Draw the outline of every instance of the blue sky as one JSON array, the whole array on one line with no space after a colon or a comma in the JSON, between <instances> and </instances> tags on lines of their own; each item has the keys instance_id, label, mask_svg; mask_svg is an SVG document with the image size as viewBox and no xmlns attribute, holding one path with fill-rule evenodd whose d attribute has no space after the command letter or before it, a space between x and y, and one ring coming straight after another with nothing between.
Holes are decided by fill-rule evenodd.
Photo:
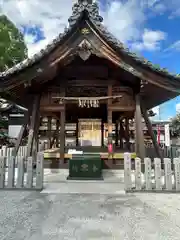
<instances>
[{"instance_id":1,"label":"blue sky","mask_svg":"<svg viewBox=\"0 0 180 240\"><path fill-rule=\"evenodd\" d=\"M99 1L101 15L104 17L104 23L111 32L120 40L133 51L143 56L154 63L157 64L173 73L180 73L179 61L180 47L179 22L180 22L180 0L174 0L171 2L168 0L118 0L114 1L103 0ZM67 24L68 17L70 16L72 7L72 0L44 0L42 4L42 0L4 0L0 6L0 11L8 16L24 34L28 48L30 57L48 44L51 41L61 32ZM180 96L160 106L160 110L159 112L159 107L155 108L156 113L160 112L160 115L156 115L156 119L162 119L166 120L176 114L176 107L180 108Z\"/></svg>"}]
</instances>

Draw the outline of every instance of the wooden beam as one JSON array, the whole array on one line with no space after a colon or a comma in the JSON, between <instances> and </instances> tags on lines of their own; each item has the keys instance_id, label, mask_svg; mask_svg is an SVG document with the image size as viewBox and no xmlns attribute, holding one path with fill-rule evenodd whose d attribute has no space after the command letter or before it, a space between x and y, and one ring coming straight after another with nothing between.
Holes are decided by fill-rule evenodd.
<instances>
[{"instance_id":1,"label":"wooden beam","mask_svg":"<svg viewBox=\"0 0 180 240\"><path fill-rule=\"evenodd\" d=\"M126 112L135 111L135 106L129 106L115 105L117 106L113 105L115 106L111 105L113 106L109 106L109 109L114 112L120 112L121 111Z\"/></svg>"},{"instance_id":2,"label":"wooden beam","mask_svg":"<svg viewBox=\"0 0 180 240\"><path fill-rule=\"evenodd\" d=\"M74 80L68 80L67 78L67 83L69 86L73 86L74 85L76 87L91 86L102 87L106 87L110 84L116 83L115 82L115 80L103 79L102 80L96 79L90 79Z\"/></svg>"},{"instance_id":3,"label":"wooden beam","mask_svg":"<svg viewBox=\"0 0 180 240\"><path fill-rule=\"evenodd\" d=\"M29 112L25 112L24 115L24 123L21 127L18 137L18 139L17 139L13 153L14 157L16 157L20 146L21 145L23 136L27 128L27 126L29 119L30 114L29 113L30 110L27 111Z\"/></svg>"},{"instance_id":4,"label":"wooden beam","mask_svg":"<svg viewBox=\"0 0 180 240\"><path fill-rule=\"evenodd\" d=\"M135 118L135 140L136 152L137 156L144 160L145 156L145 150L144 137L142 121L142 117L140 103L140 96L141 95L137 94L135 96L136 105Z\"/></svg>"},{"instance_id":5,"label":"wooden beam","mask_svg":"<svg viewBox=\"0 0 180 240\"><path fill-rule=\"evenodd\" d=\"M61 105L56 104L58 105L48 105L40 106L40 111L45 112L61 112L59 111L63 110L63 106Z\"/></svg>"},{"instance_id":6,"label":"wooden beam","mask_svg":"<svg viewBox=\"0 0 180 240\"><path fill-rule=\"evenodd\" d=\"M159 146L156 139L155 135L153 131L151 122L148 116L147 111L141 102L141 108L144 119L148 130L148 132L152 140L156 153L158 158L161 158L162 161L163 157L160 150Z\"/></svg>"},{"instance_id":7,"label":"wooden beam","mask_svg":"<svg viewBox=\"0 0 180 240\"><path fill-rule=\"evenodd\" d=\"M34 97L32 112L31 122L30 125L28 138L27 151L27 157L28 157L32 155L32 146L34 138L35 124L37 120L38 113L40 104L40 98L41 98L40 94L36 95Z\"/></svg>"}]
</instances>

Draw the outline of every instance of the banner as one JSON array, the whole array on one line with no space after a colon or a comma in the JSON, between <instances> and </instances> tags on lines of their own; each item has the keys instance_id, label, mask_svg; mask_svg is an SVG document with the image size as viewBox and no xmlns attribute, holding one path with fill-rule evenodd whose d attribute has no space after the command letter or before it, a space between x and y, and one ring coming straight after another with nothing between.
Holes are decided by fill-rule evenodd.
<instances>
[{"instance_id":1,"label":"banner","mask_svg":"<svg viewBox=\"0 0 180 240\"><path fill-rule=\"evenodd\" d=\"M165 146L169 147L170 145L170 135L169 124L165 124Z\"/></svg>"}]
</instances>

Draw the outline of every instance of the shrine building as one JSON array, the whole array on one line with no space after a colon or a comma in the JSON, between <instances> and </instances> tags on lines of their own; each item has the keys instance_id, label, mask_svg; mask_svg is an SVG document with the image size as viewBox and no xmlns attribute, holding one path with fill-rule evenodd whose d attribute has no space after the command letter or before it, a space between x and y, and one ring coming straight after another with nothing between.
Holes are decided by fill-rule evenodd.
<instances>
[{"instance_id":1,"label":"shrine building","mask_svg":"<svg viewBox=\"0 0 180 240\"><path fill-rule=\"evenodd\" d=\"M72 14L68 20L69 23L67 28L43 50L31 57L4 72L0 73L0 85L1 97L26 109L22 127L17 140L16 151L21 144L23 134L27 127L29 132L28 139L28 146L27 157L32 155L33 146L37 147L37 143L42 134L42 120L46 119L48 131L48 149L52 148L56 149L56 157L65 163L68 149L73 147L68 145L67 140L69 132L74 136L75 142L75 148L84 151L96 151L103 152L107 159L110 154L120 153L130 151L143 159L146 156L142 123L142 118L144 118L150 137L151 136L157 156L161 157L160 151L153 132L151 123L147 112L154 107L180 94L180 76L171 74L165 69L159 68L147 60L131 52L118 40L110 33L111 29L107 30L103 23L103 19L99 14L99 8L97 3L90 0L76 0L72 8ZM131 147L129 124L133 119L134 123L135 147ZM112 146L111 150L107 146Z\"/></svg>"}]
</instances>

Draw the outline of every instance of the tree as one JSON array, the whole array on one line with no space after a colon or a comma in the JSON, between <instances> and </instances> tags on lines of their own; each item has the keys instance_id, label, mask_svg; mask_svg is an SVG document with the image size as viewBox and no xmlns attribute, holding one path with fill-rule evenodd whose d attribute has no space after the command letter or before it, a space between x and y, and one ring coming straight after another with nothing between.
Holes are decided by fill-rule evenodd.
<instances>
[{"instance_id":1,"label":"tree","mask_svg":"<svg viewBox=\"0 0 180 240\"><path fill-rule=\"evenodd\" d=\"M180 137L180 113L178 113L174 118L173 117L170 125L171 135L175 137Z\"/></svg>"},{"instance_id":2,"label":"tree","mask_svg":"<svg viewBox=\"0 0 180 240\"><path fill-rule=\"evenodd\" d=\"M24 42L24 39L22 34L16 27L6 16L2 15L1 17L0 15L0 72L4 71L22 61L27 58L27 48Z\"/></svg>"}]
</instances>

